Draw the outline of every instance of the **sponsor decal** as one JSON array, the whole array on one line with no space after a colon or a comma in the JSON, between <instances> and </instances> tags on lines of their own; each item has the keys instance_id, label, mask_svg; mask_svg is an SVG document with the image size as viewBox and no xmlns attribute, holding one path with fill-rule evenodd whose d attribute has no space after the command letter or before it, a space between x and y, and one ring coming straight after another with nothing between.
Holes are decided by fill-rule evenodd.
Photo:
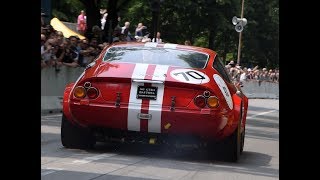
<instances>
[{"instance_id":1,"label":"sponsor decal","mask_svg":"<svg viewBox=\"0 0 320 180\"><path fill-rule=\"evenodd\" d=\"M170 75L171 77L180 82L188 83L193 84L202 84L207 83L210 81L209 77L205 74L203 72L191 69L176 69L172 71L171 70Z\"/></svg>"},{"instance_id":2,"label":"sponsor decal","mask_svg":"<svg viewBox=\"0 0 320 180\"><path fill-rule=\"evenodd\" d=\"M215 81L223 95L228 105L231 110L233 109L233 103L231 95L229 90L226 84L222 78L217 74L214 74L213 77Z\"/></svg>"}]
</instances>

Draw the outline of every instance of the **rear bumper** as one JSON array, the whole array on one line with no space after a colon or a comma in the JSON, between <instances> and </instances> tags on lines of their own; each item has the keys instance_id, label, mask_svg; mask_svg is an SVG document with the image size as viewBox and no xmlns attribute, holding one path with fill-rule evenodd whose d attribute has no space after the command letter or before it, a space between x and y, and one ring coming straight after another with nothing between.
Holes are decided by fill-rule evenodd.
<instances>
[{"instance_id":1,"label":"rear bumper","mask_svg":"<svg viewBox=\"0 0 320 180\"><path fill-rule=\"evenodd\" d=\"M148 144L159 145L174 145L178 147L181 146L188 146L192 145L203 146L209 142L213 139L202 138L197 136L162 133L156 133L142 132L122 130L116 129L96 127L91 127L91 131L96 139L96 141L103 142L112 142L129 143L127 144L134 143Z\"/></svg>"},{"instance_id":2,"label":"rear bumper","mask_svg":"<svg viewBox=\"0 0 320 180\"><path fill-rule=\"evenodd\" d=\"M218 137L221 130L226 125L228 120L233 117L232 112L230 111L223 114L219 111L210 110L190 109L185 108L181 109L177 108L172 112L169 107L154 108L156 109L153 111L161 111L160 116L158 116L159 120L155 117L150 120L143 120L137 119L138 126L144 123L150 124L158 121L157 127L159 132L152 131L152 127L146 130L143 129L133 130L137 132L148 133L180 135L188 135L197 136L203 138L213 138ZM140 108L135 109L136 114L134 113L128 113L128 105L122 105L116 108L114 104L81 104L77 102L70 102L70 108L72 116L72 120L86 127L93 127L108 128L123 131L132 131L132 129L128 128L128 116L133 116L135 119L140 111Z\"/></svg>"}]
</instances>

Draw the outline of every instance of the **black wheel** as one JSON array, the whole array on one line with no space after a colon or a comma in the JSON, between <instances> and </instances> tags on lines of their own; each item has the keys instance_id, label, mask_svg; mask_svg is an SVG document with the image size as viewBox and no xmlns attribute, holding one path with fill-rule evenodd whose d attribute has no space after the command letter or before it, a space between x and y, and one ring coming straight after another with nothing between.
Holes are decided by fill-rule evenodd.
<instances>
[{"instance_id":1,"label":"black wheel","mask_svg":"<svg viewBox=\"0 0 320 180\"><path fill-rule=\"evenodd\" d=\"M239 123L237 128L232 135L227 138L223 143L224 154L224 158L226 161L233 162L237 162L240 156L241 146L241 138L240 127L240 123Z\"/></svg>"},{"instance_id":2,"label":"black wheel","mask_svg":"<svg viewBox=\"0 0 320 180\"><path fill-rule=\"evenodd\" d=\"M241 152L241 139L240 126L240 122L237 128L230 136L223 140L216 142L210 142L208 145L208 157L213 160L219 160L231 162L237 162L240 156Z\"/></svg>"},{"instance_id":3,"label":"black wheel","mask_svg":"<svg viewBox=\"0 0 320 180\"><path fill-rule=\"evenodd\" d=\"M92 149L95 144L95 139L89 129L83 128L73 124L69 121L68 121L64 115L62 116L61 131L61 142L63 146L67 148L78 149Z\"/></svg>"},{"instance_id":4,"label":"black wheel","mask_svg":"<svg viewBox=\"0 0 320 180\"><path fill-rule=\"evenodd\" d=\"M208 150L209 150L209 157L214 159L215 160L220 160L230 162L237 162L240 156L241 146L241 139L240 126L240 122L237 128L230 136L225 139L215 143L211 143Z\"/></svg>"}]
</instances>

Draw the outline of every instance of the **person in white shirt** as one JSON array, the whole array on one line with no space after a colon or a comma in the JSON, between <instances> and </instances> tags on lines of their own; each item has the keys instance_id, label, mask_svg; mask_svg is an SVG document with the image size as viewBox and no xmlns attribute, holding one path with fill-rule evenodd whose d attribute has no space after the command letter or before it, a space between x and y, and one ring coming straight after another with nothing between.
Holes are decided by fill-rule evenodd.
<instances>
[{"instance_id":1,"label":"person in white shirt","mask_svg":"<svg viewBox=\"0 0 320 180\"><path fill-rule=\"evenodd\" d=\"M101 29L104 30L105 25L107 16L108 16L107 10L105 9L100 9L100 13L102 17L101 18Z\"/></svg>"},{"instance_id":2,"label":"person in white shirt","mask_svg":"<svg viewBox=\"0 0 320 180\"><path fill-rule=\"evenodd\" d=\"M127 31L130 25L130 22L125 22L125 24L122 28L121 26L121 34L126 34L126 29Z\"/></svg>"},{"instance_id":3,"label":"person in white shirt","mask_svg":"<svg viewBox=\"0 0 320 180\"><path fill-rule=\"evenodd\" d=\"M161 36L160 32L157 32L156 38L154 38L153 37L152 42L161 43L162 43L162 40L160 36Z\"/></svg>"}]
</instances>

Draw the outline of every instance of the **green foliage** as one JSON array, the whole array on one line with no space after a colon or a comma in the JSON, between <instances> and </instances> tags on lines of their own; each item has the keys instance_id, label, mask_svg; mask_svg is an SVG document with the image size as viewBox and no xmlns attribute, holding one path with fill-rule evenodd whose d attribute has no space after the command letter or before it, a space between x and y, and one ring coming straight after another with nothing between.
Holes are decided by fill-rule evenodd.
<instances>
[{"instance_id":1,"label":"green foliage","mask_svg":"<svg viewBox=\"0 0 320 180\"><path fill-rule=\"evenodd\" d=\"M206 35L201 35L203 36L198 36L200 37L196 38L193 44L194 46L207 47L209 42L208 41L208 37L207 39Z\"/></svg>"},{"instance_id":2,"label":"green foliage","mask_svg":"<svg viewBox=\"0 0 320 180\"><path fill-rule=\"evenodd\" d=\"M230 61L234 59L235 59L234 56L234 54L232 53L227 53L226 56L226 61Z\"/></svg>"},{"instance_id":3,"label":"green foliage","mask_svg":"<svg viewBox=\"0 0 320 180\"><path fill-rule=\"evenodd\" d=\"M249 7L245 13L248 20L248 23L244 30L243 35L243 46L242 51L244 52L241 59L245 59L248 62L256 65L257 64L261 67L265 66L269 68L273 68L278 67L279 61L279 0L262 0L260 1L249 1L244 5Z\"/></svg>"},{"instance_id":4,"label":"green foliage","mask_svg":"<svg viewBox=\"0 0 320 180\"><path fill-rule=\"evenodd\" d=\"M121 11L120 12L121 19L120 24L120 26L123 26L126 21L129 21L130 23L130 27L129 29L132 34L134 34L135 30L136 26L137 28L138 23L142 22L143 24L149 28L151 28L152 20L151 11L149 7L149 5L147 1L134 1L134 0L127 4L127 8L122 7L123 10Z\"/></svg>"},{"instance_id":5,"label":"green foliage","mask_svg":"<svg viewBox=\"0 0 320 180\"><path fill-rule=\"evenodd\" d=\"M52 3L52 15L63 21L72 22L76 22L77 18L80 13L80 11L85 9L85 6L78 0L53 0Z\"/></svg>"},{"instance_id":6,"label":"green foliage","mask_svg":"<svg viewBox=\"0 0 320 180\"><path fill-rule=\"evenodd\" d=\"M52 12L53 17L55 17L62 21L69 21L69 20L68 16L64 13L63 12L56 10L58 9L53 9Z\"/></svg>"},{"instance_id":7,"label":"green foliage","mask_svg":"<svg viewBox=\"0 0 320 180\"><path fill-rule=\"evenodd\" d=\"M184 40L190 40L194 45L204 47L209 47L216 51L225 60L236 60L237 56L239 35L235 30L231 22L233 16L240 17L241 7L241 0L165 0L161 2L159 16L159 30L164 41L173 43L184 44ZM258 65L262 67L266 66L270 68L278 67L279 61L279 0L267 0L251 1L245 0L244 11L244 17L247 18L248 22L242 33L241 65L246 66L253 66ZM135 28L140 21L149 28L151 28L152 22L152 13L150 7L149 0L118 0L117 2L121 19L120 26L126 21L130 21L130 32L134 33ZM74 22L81 9L84 9L83 1L77 0L56 0L51 2L53 3L53 15L62 20ZM101 0L100 6L104 7L108 4L108 0Z\"/></svg>"}]
</instances>

